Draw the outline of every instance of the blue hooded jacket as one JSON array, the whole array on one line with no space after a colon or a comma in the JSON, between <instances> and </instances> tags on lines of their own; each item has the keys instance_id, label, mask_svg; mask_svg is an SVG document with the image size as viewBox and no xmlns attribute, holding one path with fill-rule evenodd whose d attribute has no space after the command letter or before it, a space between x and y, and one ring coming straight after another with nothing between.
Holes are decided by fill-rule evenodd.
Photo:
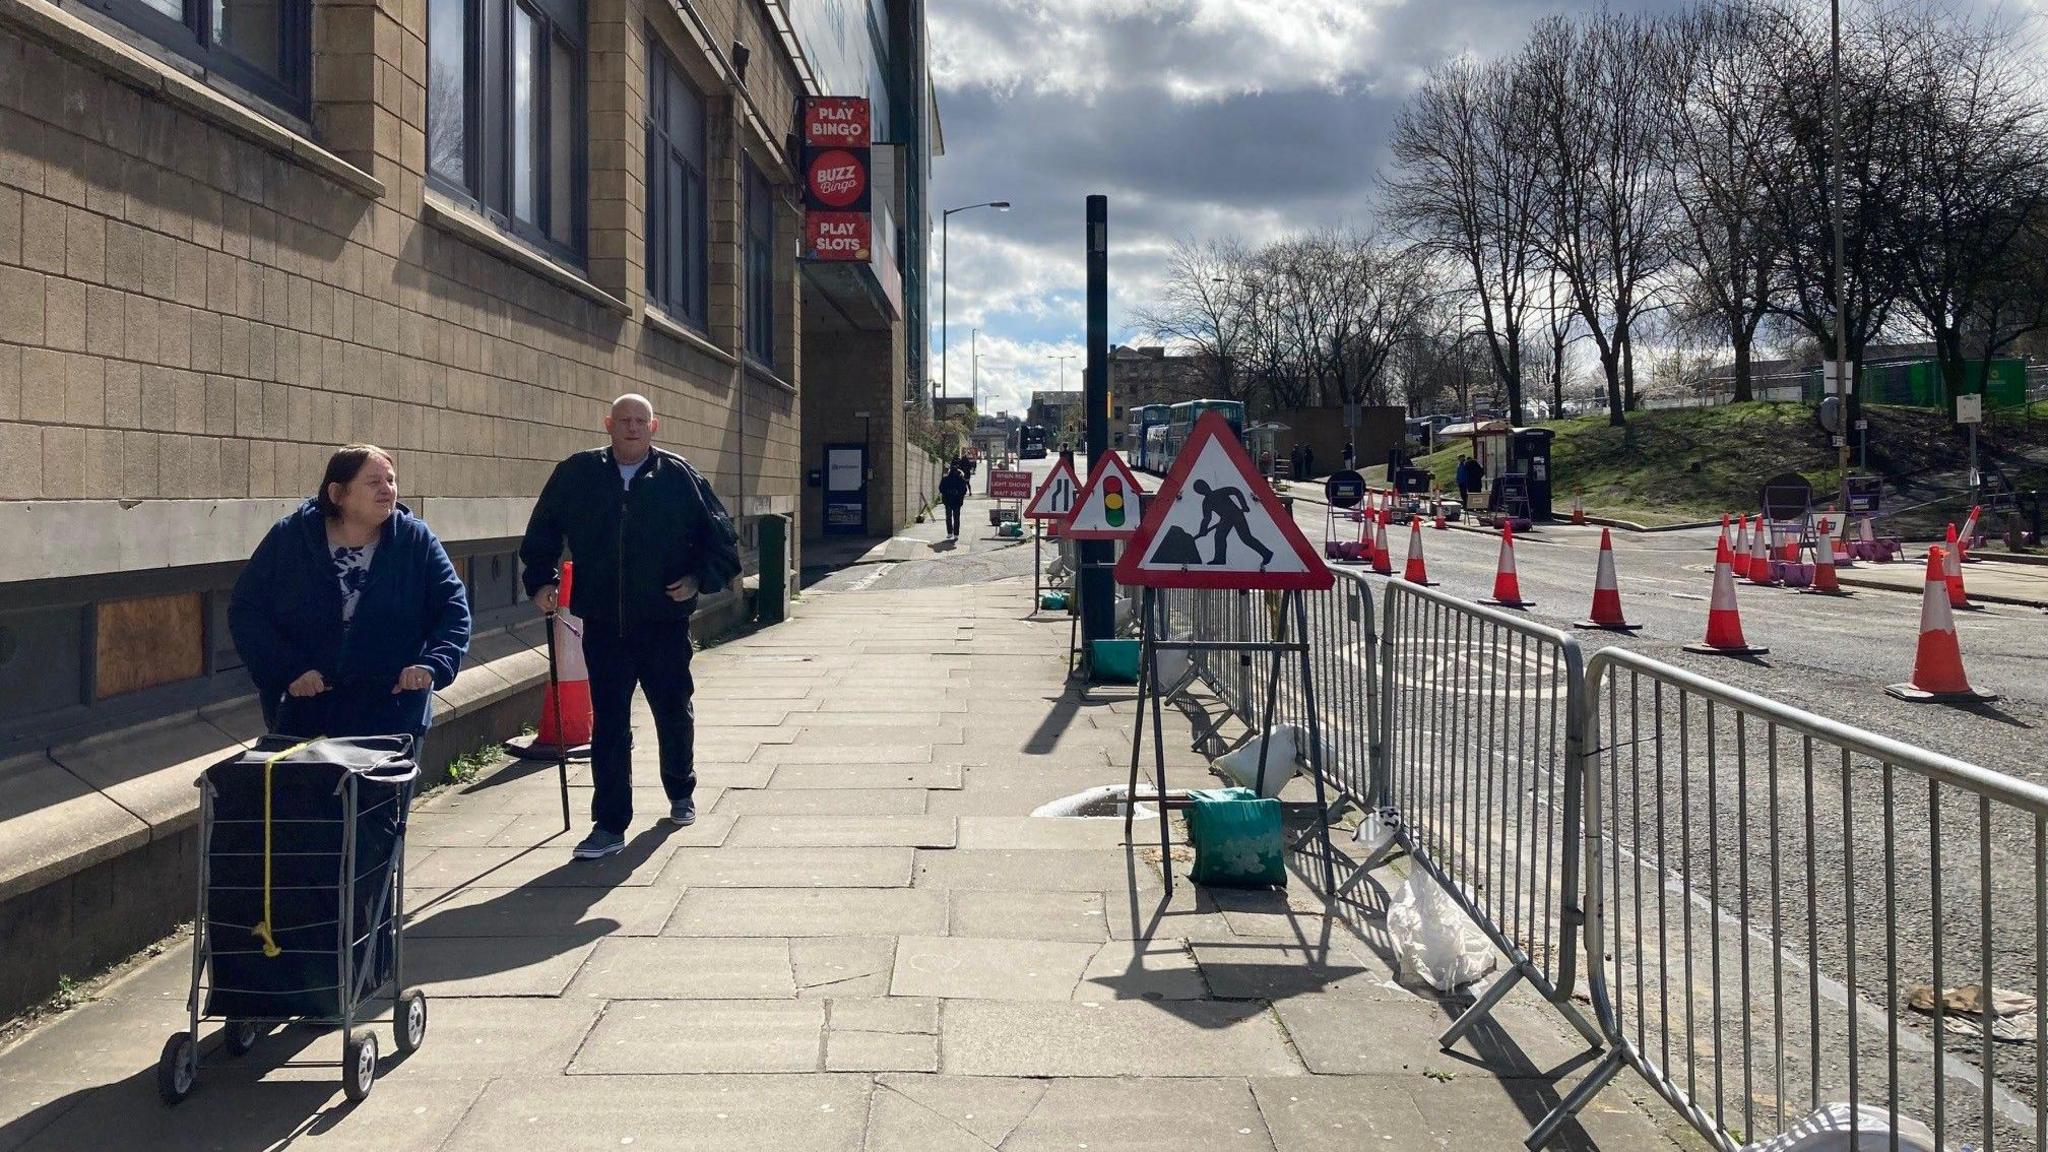
<instances>
[{"instance_id":1,"label":"blue hooded jacket","mask_svg":"<svg viewBox=\"0 0 2048 1152\"><path fill-rule=\"evenodd\" d=\"M327 548L325 519L312 499L271 527L236 581L229 608L229 626L237 648L260 693L273 731L305 737L423 733L432 721L430 691L392 692L402 669L416 664L430 668L435 690L451 685L469 645L471 619L464 586L436 535L402 503L385 522L353 620L345 630L342 619L342 595ZM319 670L330 691L305 699L286 695L287 686L308 670Z\"/></svg>"}]
</instances>

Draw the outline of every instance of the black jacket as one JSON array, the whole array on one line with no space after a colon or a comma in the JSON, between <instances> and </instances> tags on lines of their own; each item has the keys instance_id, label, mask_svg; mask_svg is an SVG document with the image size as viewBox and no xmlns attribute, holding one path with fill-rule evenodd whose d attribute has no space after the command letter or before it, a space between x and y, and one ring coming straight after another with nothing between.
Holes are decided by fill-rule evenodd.
<instances>
[{"instance_id":1,"label":"black jacket","mask_svg":"<svg viewBox=\"0 0 2048 1152\"><path fill-rule=\"evenodd\" d=\"M969 483L961 471L949 471L939 484L938 488L942 501L949 506L957 507L964 503L969 491Z\"/></svg>"},{"instance_id":2,"label":"black jacket","mask_svg":"<svg viewBox=\"0 0 2048 1152\"><path fill-rule=\"evenodd\" d=\"M623 485L610 447L575 454L558 464L533 508L520 551L528 596L557 580L565 540L575 567L570 608L586 620L616 623L687 620L696 607L695 599L677 603L666 595L666 586L685 576L694 576L702 593L719 592L740 573L736 542L729 516L700 474L684 458L656 447L633 476L630 489Z\"/></svg>"}]
</instances>

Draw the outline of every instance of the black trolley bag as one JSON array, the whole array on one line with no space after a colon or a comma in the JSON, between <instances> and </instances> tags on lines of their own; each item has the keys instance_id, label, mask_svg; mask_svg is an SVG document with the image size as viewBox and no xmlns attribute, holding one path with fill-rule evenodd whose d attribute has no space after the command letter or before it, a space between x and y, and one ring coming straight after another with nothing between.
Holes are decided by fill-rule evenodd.
<instances>
[{"instance_id":1,"label":"black trolley bag","mask_svg":"<svg viewBox=\"0 0 2048 1152\"><path fill-rule=\"evenodd\" d=\"M375 1077L376 1043L370 1031L355 1029L364 1004L390 985L399 1051L410 1052L425 1035L425 998L403 986L402 943L404 832L418 770L410 735L302 740L274 735L201 774L201 872L191 998L192 1031L171 1038L159 1067L159 1090L173 1104L189 1092L197 1072L196 1037L201 1019L226 1020L225 1050L236 1057L248 1051L267 1024L297 1021L339 1025L344 1033L343 1085L353 1100L366 1095Z\"/></svg>"}]
</instances>

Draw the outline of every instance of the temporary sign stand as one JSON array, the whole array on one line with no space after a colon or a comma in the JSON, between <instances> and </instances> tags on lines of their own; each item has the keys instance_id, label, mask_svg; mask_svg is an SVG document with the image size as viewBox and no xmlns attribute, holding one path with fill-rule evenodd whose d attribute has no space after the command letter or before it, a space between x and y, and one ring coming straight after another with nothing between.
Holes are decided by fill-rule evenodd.
<instances>
[{"instance_id":1,"label":"temporary sign stand","mask_svg":"<svg viewBox=\"0 0 2048 1152\"><path fill-rule=\"evenodd\" d=\"M1167 689L1160 681L1156 654L1163 651L1223 651L1273 654L1259 735L1269 736L1274 726L1283 656L1298 657L1303 699L1308 718L1308 768L1314 781L1326 893L1335 887L1323 766L1322 725L1318 724L1303 591L1329 589L1335 578L1277 500L1220 414L1201 415L1115 569L1117 582L1142 588L1139 696L1133 735L1125 824L1127 839L1133 823L1148 701L1152 725L1154 801L1158 805L1164 883L1170 896L1173 883L1163 732L1163 703ZM1263 590L1282 594L1274 610L1274 636L1267 643L1167 638L1160 588ZM1271 740L1262 740L1258 777L1263 778Z\"/></svg>"},{"instance_id":2,"label":"temporary sign stand","mask_svg":"<svg viewBox=\"0 0 2048 1152\"><path fill-rule=\"evenodd\" d=\"M1023 518L1034 521L1034 586L1032 613L1037 614L1044 594L1042 547L1044 538L1043 521L1050 520L1057 522L1064 519L1072 509L1080 484L1072 463L1071 454L1064 454L1022 512ZM1070 588L1076 586L1076 582L1070 581Z\"/></svg>"},{"instance_id":3,"label":"temporary sign stand","mask_svg":"<svg viewBox=\"0 0 2048 1152\"><path fill-rule=\"evenodd\" d=\"M1137 533L1144 489L1119 454L1111 450L1096 458L1067 518L1060 525L1062 539L1127 541ZM1114 562L1090 562L1081 560L1076 549L1074 612L1070 630L1069 675L1090 664L1079 635L1081 572L1114 569Z\"/></svg>"}]
</instances>

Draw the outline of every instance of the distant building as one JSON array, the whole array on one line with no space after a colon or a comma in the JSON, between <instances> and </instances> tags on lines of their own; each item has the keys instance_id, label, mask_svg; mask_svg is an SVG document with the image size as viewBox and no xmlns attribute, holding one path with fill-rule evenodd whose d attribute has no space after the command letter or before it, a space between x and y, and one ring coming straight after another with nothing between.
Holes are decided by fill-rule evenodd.
<instances>
[{"instance_id":1,"label":"distant building","mask_svg":"<svg viewBox=\"0 0 2048 1152\"><path fill-rule=\"evenodd\" d=\"M1109 356L1110 419L1114 428L1126 423L1130 409L1151 404L1170 404L1189 400L1213 397L1219 390L1215 385L1214 361L1206 356L1169 353L1163 346L1118 346L1111 348Z\"/></svg>"},{"instance_id":2,"label":"distant building","mask_svg":"<svg viewBox=\"0 0 2048 1152\"><path fill-rule=\"evenodd\" d=\"M969 397L939 397L934 399L934 419L941 423L953 420L974 417L974 400Z\"/></svg>"}]
</instances>

